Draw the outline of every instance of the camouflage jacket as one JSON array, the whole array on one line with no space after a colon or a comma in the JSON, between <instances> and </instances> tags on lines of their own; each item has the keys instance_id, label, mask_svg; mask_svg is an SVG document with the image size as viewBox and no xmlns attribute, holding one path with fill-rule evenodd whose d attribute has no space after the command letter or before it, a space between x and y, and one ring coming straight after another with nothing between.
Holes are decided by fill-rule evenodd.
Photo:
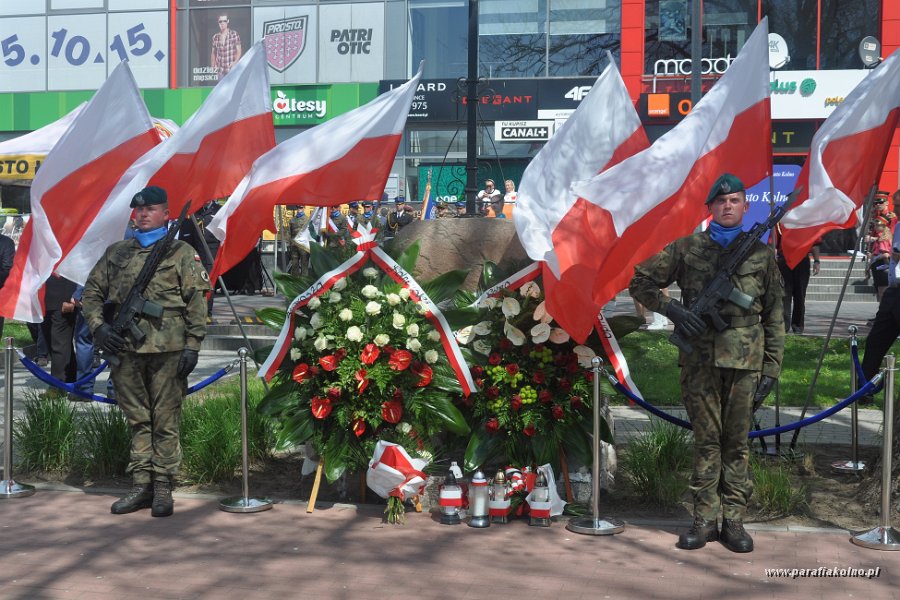
<instances>
[{"instance_id":1,"label":"camouflage jacket","mask_svg":"<svg viewBox=\"0 0 900 600\"><path fill-rule=\"evenodd\" d=\"M347 242L350 240L350 235L349 222L346 216L341 214L331 219L337 229L337 232L327 231L325 232L324 237L329 247L337 246Z\"/></svg>"},{"instance_id":2,"label":"camouflage jacket","mask_svg":"<svg viewBox=\"0 0 900 600\"><path fill-rule=\"evenodd\" d=\"M289 222L290 247L305 251L306 251L294 241L300 233L309 227L309 219L304 212L298 212Z\"/></svg>"},{"instance_id":3,"label":"camouflage jacket","mask_svg":"<svg viewBox=\"0 0 900 600\"><path fill-rule=\"evenodd\" d=\"M783 314L783 282L775 261L774 252L767 246L759 242L754 250L738 269L731 280L741 291L754 298L750 308L744 309L729 302L720 307L720 314L734 325L719 333L709 324L703 336L688 339L695 350L691 355L681 352L679 364L683 366L701 365L761 371L765 376L778 377L782 363L785 336ZM635 267L635 274L628 288L632 297L652 310L665 314L670 299L659 291L675 281L682 291L682 304L690 306L706 284L711 280L728 251L712 240L706 231L678 239L667 246L658 254Z\"/></svg>"},{"instance_id":4,"label":"camouflage jacket","mask_svg":"<svg viewBox=\"0 0 900 600\"><path fill-rule=\"evenodd\" d=\"M162 318L141 317L136 324L146 334L146 339L136 348L130 336L126 336L126 351L141 353L171 352L186 349L199 350L206 331L207 305L204 295L210 289L208 276L192 247L184 242L175 240L160 263L144 294L145 299L161 305L164 310ZM84 317L91 331L96 331L103 323L103 307L105 302L116 304L124 301L153 246L144 249L133 239L113 243L93 268L84 287L83 300Z\"/></svg>"}]
</instances>

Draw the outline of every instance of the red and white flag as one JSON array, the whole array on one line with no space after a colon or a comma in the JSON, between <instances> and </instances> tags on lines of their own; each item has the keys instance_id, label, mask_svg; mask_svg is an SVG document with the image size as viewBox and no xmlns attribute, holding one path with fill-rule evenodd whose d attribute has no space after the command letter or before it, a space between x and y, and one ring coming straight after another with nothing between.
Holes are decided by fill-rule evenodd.
<instances>
[{"instance_id":1,"label":"red and white flag","mask_svg":"<svg viewBox=\"0 0 900 600\"><path fill-rule=\"evenodd\" d=\"M594 302L588 282L592 281L603 259L580 233L585 202L570 190L573 183L589 178L650 145L618 70L610 56L610 62L576 110L530 163L524 173L519 187L517 205L513 217L521 243L531 258L542 262L545 294L548 312L576 340L583 343L591 331L601 307ZM569 268L560 270L560 255Z\"/></svg>"},{"instance_id":2,"label":"red and white flag","mask_svg":"<svg viewBox=\"0 0 900 600\"><path fill-rule=\"evenodd\" d=\"M119 179L132 163L159 143L161 138L150 117L128 65L123 62L116 68L90 101L77 115L69 127L49 153L38 171L31 188L32 216L21 237L12 270L0 293L0 316L38 323L44 318L40 291L61 258L75 248L101 210L102 202L97 200L108 196ZM118 240L124 231L124 222L118 230Z\"/></svg>"},{"instance_id":3,"label":"red and white flag","mask_svg":"<svg viewBox=\"0 0 900 600\"><path fill-rule=\"evenodd\" d=\"M260 41L244 55L239 62L213 89L198 111L164 143L139 158L118 181L111 193L94 198L104 198L102 208L91 222L85 235L57 267L57 272L71 280L83 283L95 263L110 244L121 239L132 211L130 204L133 195L149 184L166 188L171 215L177 215L187 200L192 200L191 212L199 210L208 200L228 195L235 188L257 158L275 145L271 100L264 47Z\"/></svg>"},{"instance_id":4,"label":"red and white flag","mask_svg":"<svg viewBox=\"0 0 900 600\"><path fill-rule=\"evenodd\" d=\"M273 207L277 204L292 202L317 206L332 206L352 201L381 199L402 135L411 104L422 70L421 65L419 71L409 82L379 96L367 104L299 134L260 157L221 210L216 214L208 229L222 241L211 276L213 280L243 259L252 248L263 230L275 231Z\"/></svg>"},{"instance_id":5,"label":"red and white flag","mask_svg":"<svg viewBox=\"0 0 900 600\"><path fill-rule=\"evenodd\" d=\"M884 165L900 112L900 51L895 51L863 79L826 120L813 138L809 156L797 180L797 186L804 186L794 207L782 220L783 235L781 245L787 263L792 267L805 257L813 243L830 230L856 225L856 210L861 207L872 185L876 183Z\"/></svg>"},{"instance_id":6,"label":"red and white flag","mask_svg":"<svg viewBox=\"0 0 900 600\"><path fill-rule=\"evenodd\" d=\"M585 200L583 213L570 229L571 235L580 235L604 261L594 277L592 290L595 303L602 306L629 283L635 265L661 250L668 242L692 232L708 212L703 202L714 182L724 171L736 175L748 187L762 180L771 170L771 121L770 114L767 21L764 17L727 71L695 107L677 126L657 140L650 148L623 161L588 181L577 184L572 189ZM560 254L560 269L564 271L577 267L569 257Z\"/></svg>"}]
</instances>

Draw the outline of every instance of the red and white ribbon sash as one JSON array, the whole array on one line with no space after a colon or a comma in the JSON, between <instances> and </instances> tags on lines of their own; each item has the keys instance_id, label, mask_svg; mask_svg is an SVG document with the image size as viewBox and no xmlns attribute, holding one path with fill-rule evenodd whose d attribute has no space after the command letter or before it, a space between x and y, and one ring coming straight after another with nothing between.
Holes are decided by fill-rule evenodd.
<instances>
[{"instance_id":1,"label":"red and white ribbon sash","mask_svg":"<svg viewBox=\"0 0 900 600\"><path fill-rule=\"evenodd\" d=\"M595 328L616 375L618 381L629 389L638 397L643 398L636 385L631 378L628 365L615 336L608 323L608 322L601 312L595 322Z\"/></svg>"},{"instance_id":2,"label":"red and white ribbon sash","mask_svg":"<svg viewBox=\"0 0 900 600\"><path fill-rule=\"evenodd\" d=\"M479 308L487 298L498 296L502 290L509 288L515 290L519 288L527 282L535 279L540 275L541 271L540 262L535 262L515 273L506 279L485 290L471 305Z\"/></svg>"}]
</instances>

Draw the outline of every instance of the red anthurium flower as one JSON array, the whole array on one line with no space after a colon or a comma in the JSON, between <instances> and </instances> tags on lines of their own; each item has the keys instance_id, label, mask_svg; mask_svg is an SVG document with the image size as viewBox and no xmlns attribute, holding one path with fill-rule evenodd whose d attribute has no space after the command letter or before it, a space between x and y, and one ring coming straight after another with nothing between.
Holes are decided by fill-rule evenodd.
<instances>
[{"instance_id":1,"label":"red anthurium flower","mask_svg":"<svg viewBox=\"0 0 900 600\"><path fill-rule=\"evenodd\" d=\"M499 420L495 418L491 418L486 421L485 426L486 430L491 433L498 431L499 427Z\"/></svg>"},{"instance_id":2,"label":"red anthurium flower","mask_svg":"<svg viewBox=\"0 0 900 600\"><path fill-rule=\"evenodd\" d=\"M518 411L522 404L522 400L520 394L515 394L510 401L510 405L513 410Z\"/></svg>"},{"instance_id":3,"label":"red anthurium flower","mask_svg":"<svg viewBox=\"0 0 900 600\"><path fill-rule=\"evenodd\" d=\"M294 369L292 373L292 379L299 384L306 380L311 378L311 375L309 371L309 365L305 363L299 363Z\"/></svg>"},{"instance_id":4,"label":"red anthurium flower","mask_svg":"<svg viewBox=\"0 0 900 600\"><path fill-rule=\"evenodd\" d=\"M360 358L363 364L370 365L374 363L377 359L381 352L381 350L373 343L368 343L363 349L361 353Z\"/></svg>"},{"instance_id":5,"label":"red anthurium flower","mask_svg":"<svg viewBox=\"0 0 900 600\"><path fill-rule=\"evenodd\" d=\"M517 364L513 363L506 366L506 370L509 375L516 375L519 371L519 367Z\"/></svg>"},{"instance_id":6,"label":"red anthurium flower","mask_svg":"<svg viewBox=\"0 0 900 600\"><path fill-rule=\"evenodd\" d=\"M551 413L554 418L558 420L562 419L564 416L564 411L562 407L558 405L554 405L551 409Z\"/></svg>"},{"instance_id":7,"label":"red anthurium flower","mask_svg":"<svg viewBox=\"0 0 900 600\"><path fill-rule=\"evenodd\" d=\"M572 389L572 384L570 380L566 378L561 378L558 382L559 386L562 391L567 392Z\"/></svg>"},{"instance_id":8,"label":"red anthurium flower","mask_svg":"<svg viewBox=\"0 0 900 600\"><path fill-rule=\"evenodd\" d=\"M356 372L355 377L356 381L359 382L357 386L357 390L359 394L362 394L369 384L369 379L366 378L367 372L365 369L361 369Z\"/></svg>"},{"instance_id":9,"label":"red anthurium flower","mask_svg":"<svg viewBox=\"0 0 900 600\"><path fill-rule=\"evenodd\" d=\"M332 387L327 391L326 395L334 401L339 400L341 397L342 392L341 388L337 387Z\"/></svg>"},{"instance_id":10,"label":"red anthurium flower","mask_svg":"<svg viewBox=\"0 0 900 600\"><path fill-rule=\"evenodd\" d=\"M541 371L535 371L532 376L532 380L534 383L539 385L544 383L546 378L545 379L545 374Z\"/></svg>"},{"instance_id":11,"label":"red anthurium flower","mask_svg":"<svg viewBox=\"0 0 900 600\"><path fill-rule=\"evenodd\" d=\"M313 396L311 400L311 409L313 416L317 419L324 419L330 415L333 408L332 403L330 398L317 396Z\"/></svg>"},{"instance_id":12,"label":"red anthurium flower","mask_svg":"<svg viewBox=\"0 0 900 600\"><path fill-rule=\"evenodd\" d=\"M387 423L395 424L400 421L403 411L401 403L397 401L391 400L392 401L387 401L382 404L382 417Z\"/></svg>"},{"instance_id":13,"label":"red anthurium flower","mask_svg":"<svg viewBox=\"0 0 900 600\"><path fill-rule=\"evenodd\" d=\"M418 376L420 380L416 383L416 387L424 387L430 384L432 380L433 374L432 368L425 363L420 361L416 361L411 364L411 369L414 374Z\"/></svg>"},{"instance_id":14,"label":"red anthurium flower","mask_svg":"<svg viewBox=\"0 0 900 600\"><path fill-rule=\"evenodd\" d=\"M499 396L500 392L499 388L496 386L492 386L485 390L485 395L491 400L495 399Z\"/></svg>"},{"instance_id":15,"label":"red anthurium flower","mask_svg":"<svg viewBox=\"0 0 900 600\"><path fill-rule=\"evenodd\" d=\"M352 430L356 437L361 437L365 433L366 429L366 425L365 421L361 418L356 418L351 422L351 426Z\"/></svg>"},{"instance_id":16,"label":"red anthurium flower","mask_svg":"<svg viewBox=\"0 0 900 600\"><path fill-rule=\"evenodd\" d=\"M408 368L412 359L412 355L409 351L403 350L395 350L391 356L388 363L390 368L397 371L402 371Z\"/></svg>"},{"instance_id":17,"label":"red anthurium flower","mask_svg":"<svg viewBox=\"0 0 900 600\"><path fill-rule=\"evenodd\" d=\"M340 348L336 350L334 354L335 358L339 361L343 360L344 357L346 357L347 353L346 349L342 348Z\"/></svg>"},{"instance_id":18,"label":"red anthurium flower","mask_svg":"<svg viewBox=\"0 0 900 600\"><path fill-rule=\"evenodd\" d=\"M502 358L500 354L496 352L494 352L489 355L488 360L489 364L494 365L499 365L502 360Z\"/></svg>"},{"instance_id":19,"label":"red anthurium flower","mask_svg":"<svg viewBox=\"0 0 900 600\"><path fill-rule=\"evenodd\" d=\"M532 437L536 433L536 429L534 425L533 424L529 424L523 429L523 433L527 436Z\"/></svg>"},{"instance_id":20,"label":"red anthurium flower","mask_svg":"<svg viewBox=\"0 0 900 600\"><path fill-rule=\"evenodd\" d=\"M320 358L319 362L321 366L324 370L329 372L334 371L337 367L339 361L335 355L328 355Z\"/></svg>"},{"instance_id":21,"label":"red anthurium flower","mask_svg":"<svg viewBox=\"0 0 900 600\"><path fill-rule=\"evenodd\" d=\"M542 390L538 395L539 402L542 404L549 404L552 400L552 394L546 390Z\"/></svg>"}]
</instances>

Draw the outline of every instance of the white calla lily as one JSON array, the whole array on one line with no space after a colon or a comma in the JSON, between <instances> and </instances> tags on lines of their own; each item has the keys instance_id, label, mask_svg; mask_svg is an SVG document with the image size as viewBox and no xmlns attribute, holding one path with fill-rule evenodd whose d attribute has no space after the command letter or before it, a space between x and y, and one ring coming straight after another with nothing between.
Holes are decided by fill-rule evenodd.
<instances>
[{"instance_id":1,"label":"white calla lily","mask_svg":"<svg viewBox=\"0 0 900 600\"><path fill-rule=\"evenodd\" d=\"M491 321L481 321L473 327L473 333L477 334L482 336L490 334L491 330Z\"/></svg>"},{"instance_id":2,"label":"white calla lily","mask_svg":"<svg viewBox=\"0 0 900 600\"><path fill-rule=\"evenodd\" d=\"M510 318L518 315L521 311L521 307L519 303L515 298L511 297L507 297L502 300L501 309L505 317Z\"/></svg>"},{"instance_id":3,"label":"white calla lily","mask_svg":"<svg viewBox=\"0 0 900 600\"><path fill-rule=\"evenodd\" d=\"M579 365L585 368L591 368L591 361L597 354L589 347L582 345L578 345L572 350L577 356Z\"/></svg>"},{"instance_id":4,"label":"white calla lily","mask_svg":"<svg viewBox=\"0 0 900 600\"><path fill-rule=\"evenodd\" d=\"M521 330L511 324L507 321L504 326L504 333L509 340L516 346L522 346L526 341L526 336Z\"/></svg>"},{"instance_id":5,"label":"white calla lily","mask_svg":"<svg viewBox=\"0 0 900 600\"><path fill-rule=\"evenodd\" d=\"M530 330L532 341L536 344L541 344L545 342L550 338L551 328L547 323L539 323Z\"/></svg>"}]
</instances>

